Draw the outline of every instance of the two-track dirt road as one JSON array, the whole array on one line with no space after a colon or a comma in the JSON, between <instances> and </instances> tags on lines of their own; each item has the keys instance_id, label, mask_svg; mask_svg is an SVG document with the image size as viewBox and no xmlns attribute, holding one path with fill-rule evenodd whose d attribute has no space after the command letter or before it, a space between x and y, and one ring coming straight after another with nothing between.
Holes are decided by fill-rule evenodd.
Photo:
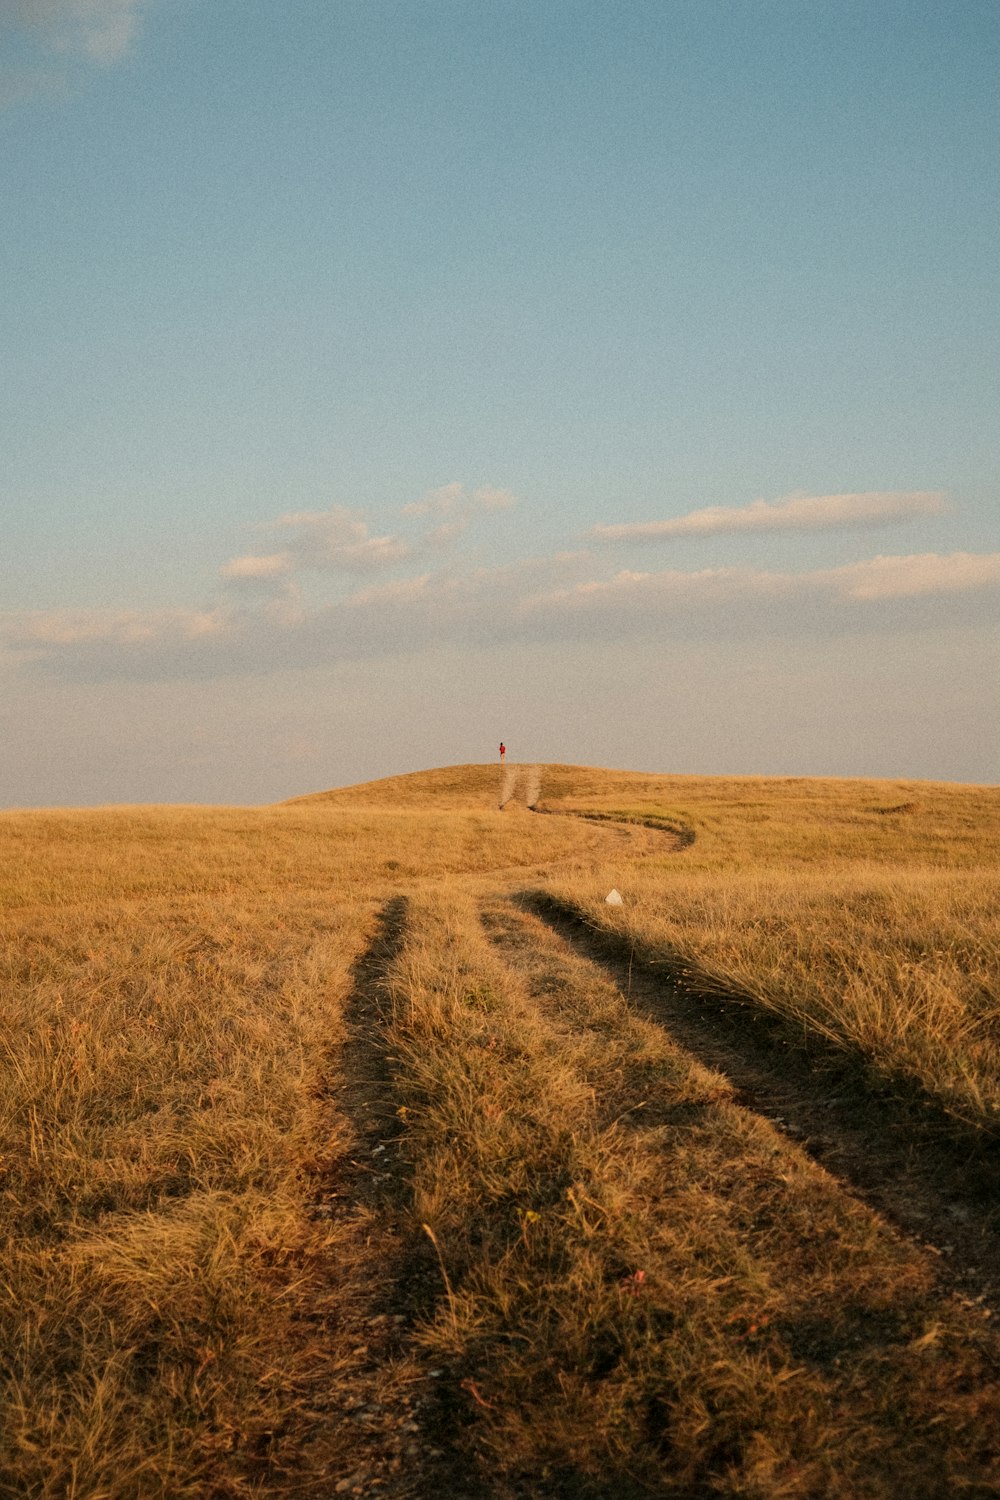
<instances>
[{"instance_id":1,"label":"two-track dirt road","mask_svg":"<svg viewBox=\"0 0 1000 1500\"><path fill-rule=\"evenodd\" d=\"M668 967L642 964L621 941L586 924L570 906L523 882L561 862L527 871L521 866L469 882L480 891L480 915L498 958L530 989L540 971L548 976L535 998L549 1016L579 1012L587 986L610 980L629 1007L667 1033L671 1041L728 1082L737 1105L777 1139L776 1155L807 1156L828 1197L838 1194L874 1220L936 1285L939 1297L953 1301L973 1320L1000 1311L1000 1238L997 1233L998 1175L988 1156L946 1137L826 1044L796 1038L736 996L698 997L672 983ZM427 1235L414 1238L410 1173L400 1150L403 1116L392 1056L383 1040L388 1006L384 976L407 939L408 912L405 897L386 904L374 941L355 967L355 988L346 1008L347 1036L338 1062L340 1106L352 1120L358 1147L336 1181L322 1187L315 1207L318 1214L371 1214L382 1259L369 1299L358 1306L352 1394L349 1409L330 1411L330 1419L354 1425L357 1465L338 1492L383 1494L402 1500L436 1494L509 1497L523 1492L478 1471L473 1479L460 1435L484 1404L474 1378L450 1381L414 1354L413 1338L451 1293L446 1271ZM629 858L691 847L682 832L606 822L607 832ZM860 1363L880 1355L888 1326L882 1318L859 1318L849 1331L850 1358ZM798 1336L801 1359L839 1364L845 1349L817 1323ZM606 1490L589 1488L587 1494L624 1495L622 1476Z\"/></svg>"}]
</instances>

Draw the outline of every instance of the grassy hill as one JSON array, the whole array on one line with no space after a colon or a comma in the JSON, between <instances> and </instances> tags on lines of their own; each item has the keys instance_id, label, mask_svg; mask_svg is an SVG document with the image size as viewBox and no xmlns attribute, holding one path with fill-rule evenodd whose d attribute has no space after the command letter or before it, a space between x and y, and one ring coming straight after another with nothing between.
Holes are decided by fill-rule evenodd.
<instances>
[{"instance_id":1,"label":"grassy hill","mask_svg":"<svg viewBox=\"0 0 1000 1500\"><path fill-rule=\"evenodd\" d=\"M996 1165L1000 1105L1000 791L903 781L665 776L569 766L440 768L251 809L143 808L0 814L0 1383L0 1493L54 1497L371 1495L884 1497L995 1493L1000 1486L999 1193Z\"/></svg>"},{"instance_id":2,"label":"grassy hill","mask_svg":"<svg viewBox=\"0 0 1000 1500\"><path fill-rule=\"evenodd\" d=\"M692 829L700 845L692 860L747 865L759 861L900 861L922 865L974 866L991 862L1000 846L1000 788L902 780L784 777L704 777L631 772L562 764L547 764L536 767L506 766L513 793L511 808L522 805L529 778L537 788L539 809L550 811L585 813L640 824ZM496 808L504 771L494 764L440 768L292 798L284 807L358 809L383 812L486 811Z\"/></svg>"}]
</instances>

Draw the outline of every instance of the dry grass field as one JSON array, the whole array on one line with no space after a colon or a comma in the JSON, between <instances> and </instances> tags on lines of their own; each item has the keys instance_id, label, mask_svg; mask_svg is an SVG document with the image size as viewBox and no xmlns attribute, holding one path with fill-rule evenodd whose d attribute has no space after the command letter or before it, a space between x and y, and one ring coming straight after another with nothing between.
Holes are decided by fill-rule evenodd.
<instances>
[{"instance_id":1,"label":"dry grass field","mask_svg":"<svg viewBox=\"0 0 1000 1500\"><path fill-rule=\"evenodd\" d=\"M0 1495L103 1500L158 1496L617 1497L986 1497L1000 1493L1000 838L1000 790L921 783L649 776L564 766L508 771L503 811L499 768L469 765L387 780L259 809L141 808L0 814Z\"/></svg>"}]
</instances>

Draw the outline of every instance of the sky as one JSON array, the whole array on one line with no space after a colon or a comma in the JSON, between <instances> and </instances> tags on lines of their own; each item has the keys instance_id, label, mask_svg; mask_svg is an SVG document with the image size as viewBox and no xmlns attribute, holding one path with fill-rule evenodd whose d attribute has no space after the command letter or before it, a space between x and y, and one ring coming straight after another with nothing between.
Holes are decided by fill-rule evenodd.
<instances>
[{"instance_id":1,"label":"sky","mask_svg":"<svg viewBox=\"0 0 1000 1500\"><path fill-rule=\"evenodd\" d=\"M255 803L431 766L508 757L677 773L863 776L997 783L1000 587L999 8L980 0L474 0L0 0L0 806L147 802Z\"/></svg>"}]
</instances>

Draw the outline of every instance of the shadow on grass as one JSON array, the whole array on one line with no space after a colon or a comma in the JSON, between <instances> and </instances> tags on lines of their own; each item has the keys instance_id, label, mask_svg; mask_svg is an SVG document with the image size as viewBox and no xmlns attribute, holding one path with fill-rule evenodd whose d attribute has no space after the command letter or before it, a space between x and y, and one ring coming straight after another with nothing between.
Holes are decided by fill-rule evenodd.
<instances>
[{"instance_id":1,"label":"shadow on grass","mask_svg":"<svg viewBox=\"0 0 1000 1500\"><path fill-rule=\"evenodd\" d=\"M397 895L382 907L373 939L351 968L352 989L343 1007L345 1037L339 1053L335 1087L337 1107L351 1124L354 1136L353 1152L335 1165L331 1216L363 1214L368 1216L370 1253L378 1262L379 1291L368 1313L365 1335L372 1360L391 1360L405 1353L422 1367L411 1383L406 1407L387 1422L376 1406L367 1432L364 1417L374 1410L370 1403L361 1408L358 1453L369 1462L364 1492L378 1470L377 1494L389 1500L435 1500L439 1495L464 1500L507 1500L507 1490L497 1491L481 1471L464 1437L474 1417L460 1383L461 1372L448 1370L438 1360L433 1371L419 1344L420 1329L431 1322L446 1292L435 1249L422 1230L414 1206L412 1178L395 1069L385 1036L392 1017L387 974L407 938L407 900ZM376 1429L381 1421L383 1454Z\"/></svg>"},{"instance_id":2,"label":"shadow on grass","mask_svg":"<svg viewBox=\"0 0 1000 1500\"><path fill-rule=\"evenodd\" d=\"M943 1283L1000 1311L1000 1154L995 1140L955 1122L918 1090L874 1076L861 1059L797 1028L741 995L698 994L694 988L677 986L670 958L652 963L637 954L628 938L589 924L577 909L546 892L525 891L516 898L579 953L605 970L637 1010L667 1028L676 1041L732 1082L741 1103L766 1117L860 1196L939 1257Z\"/></svg>"}]
</instances>

